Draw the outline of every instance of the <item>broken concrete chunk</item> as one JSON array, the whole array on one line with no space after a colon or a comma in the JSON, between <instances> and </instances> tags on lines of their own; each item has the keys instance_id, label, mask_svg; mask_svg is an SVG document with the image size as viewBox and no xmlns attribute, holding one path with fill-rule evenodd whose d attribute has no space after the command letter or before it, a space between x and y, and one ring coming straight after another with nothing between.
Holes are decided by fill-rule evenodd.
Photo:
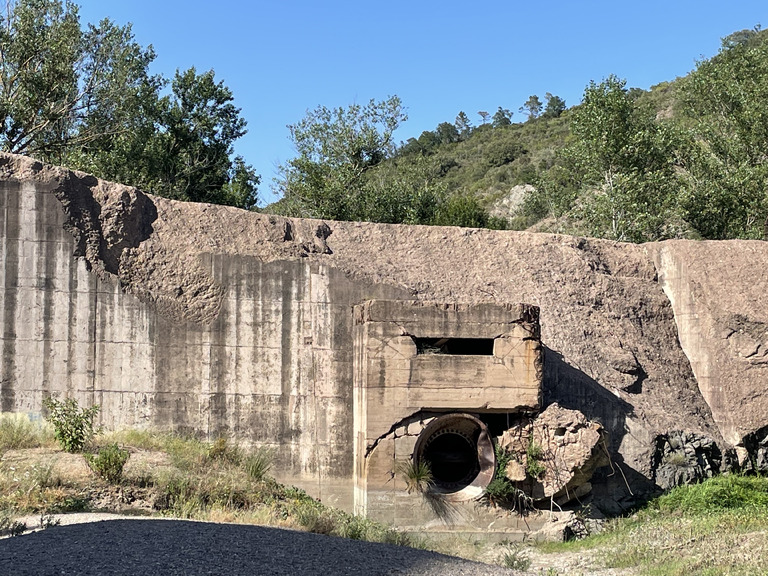
<instances>
[{"instance_id":1,"label":"broken concrete chunk","mask_svg":"<svg viewBox=\"0 0 768 576\"><path fill-rule=\"evenodd\" d=\"M608 463L607 452L605 448L606 433L600 424L589 420L580 411L565 409L555 403L546 408L533 422L531 446L540 448L540 463L544 469L543 475L534 482L531 493L534 498L555 498L562 503L569 501L583 492L577 488L587 485L595 469ZM529 457L537 450L529 448Z\"/></svg>"}]
</instances>

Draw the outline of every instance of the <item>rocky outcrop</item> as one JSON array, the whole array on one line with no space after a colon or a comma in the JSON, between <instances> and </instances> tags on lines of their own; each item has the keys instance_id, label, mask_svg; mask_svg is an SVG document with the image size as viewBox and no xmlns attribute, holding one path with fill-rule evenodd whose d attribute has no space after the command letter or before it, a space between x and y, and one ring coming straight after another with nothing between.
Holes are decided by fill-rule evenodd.
<instances>
[{"instance_id":1,"label":"rocky outcrop","mask_svg":"<svg viewBox=\"0 0 768 576\"><path fill-rule=\"evenodd\" d=\"M734 459L735 453L732 449L725 452L711 439L684 431L672 431L656 438L656 452L653 459L654 479L657 485L663 489L669 489L678 486L702 481L734 466Z\"/></svg>"},{"instance_id":2,"label":"rocky outcrop","mask_svg":"<svg viewBox=\"0 0 768 576\"><path fill-rule=\"evenodd\" d=\"M748 458L744 438L767 424L768 400L763 384L768 381L768 241L706 241L698 242L670 241L645 247L659 271L659 282L671 302L678 331L680 345L688 358L702 395L710 408L713 418L726 441L740 448L742 462Z\"/></svg>"}]
</instances>

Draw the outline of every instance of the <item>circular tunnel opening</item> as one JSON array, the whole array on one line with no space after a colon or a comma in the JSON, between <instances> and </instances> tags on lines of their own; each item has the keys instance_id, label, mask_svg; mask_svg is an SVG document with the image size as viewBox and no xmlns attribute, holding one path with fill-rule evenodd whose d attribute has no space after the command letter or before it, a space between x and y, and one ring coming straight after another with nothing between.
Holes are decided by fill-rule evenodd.
<instances>
[{"instance_id":1,"label":"circular tunnel opening","mask_svg":"<svg viewBox=\"0 0 768 576\"><path fill-rule=\"evenodd\" d=\"M457 501L471 499L480 495L491 480L495 467L495 457L489 433L484 423L472 415L462 413L439 416L424 428L417 441L414 452L415 458L428 464L432 473L433 493L445 496Z\"/></svg>"},{"instance_id":2,"label":"circular tunnel opening","mask_svg":"<svg viewBox=\"0 0 768 576\"><path fill-rule=\"evenodd\" d=\"M449 431L445 431L435 437L426 445L422 454L422 458L429 463L433 475L433 479L436 484L444 486L451 486L463 483L467 485L472 481L479 471L477 448L472 441L462 435Z\"/></svg>"}]
</instances>

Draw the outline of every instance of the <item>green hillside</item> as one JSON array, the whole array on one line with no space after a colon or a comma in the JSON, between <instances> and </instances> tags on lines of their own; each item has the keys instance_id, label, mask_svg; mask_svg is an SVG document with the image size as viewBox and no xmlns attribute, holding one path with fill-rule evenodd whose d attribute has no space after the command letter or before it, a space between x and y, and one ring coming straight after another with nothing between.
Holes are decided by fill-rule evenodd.
<instances>
[{"instance_id":1,"label":"green hillside","mask_svg":"<svg viewBox=\"0 0 768 576\"><path fill-rule=\"evenodd\" d=\"M700 63L689 76L661 83L646 91L628 87L618 75L587 84L581 104L567 109L560 98L547 93L545 105L533 95L524 107L528 120L512 124L510 111L499 108L496 114L482 113L483 123L473 127L464 113L396 146L390 136L406 117L400 99L337 110L319 109L290 129L301 155L283 166L279 190L285 198L272 210L291 215L393 222L517 228L573 233L636 242L673 238L766 238L768 231L768 100L768 34L758 28L736 32L724 39L719 54Z\"/></svg>"}]
</instances>

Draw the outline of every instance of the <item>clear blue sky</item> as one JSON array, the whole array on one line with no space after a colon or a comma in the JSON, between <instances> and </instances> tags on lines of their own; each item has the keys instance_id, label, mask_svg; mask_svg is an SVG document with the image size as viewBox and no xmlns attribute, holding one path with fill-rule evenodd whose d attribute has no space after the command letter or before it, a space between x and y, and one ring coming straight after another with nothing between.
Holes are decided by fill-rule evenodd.
<instances>
[{"instance_id":1,"label":"clear blue sky","mask_svg":"<svg viewBox=\"0 0 768 576\"><path fill-rule=\"evenodd\" d=\"M493 112L500 106L514 111L513 121L524 119L518 110L531 94L553 93L565 99L568 106L579 103L586 83L614 74L627 79L629 87L646 88L692 71L698 59L715 55L723 35L759 24L768 25L767 0L729 1L692 0L642 1L552 0L548 2L419 0L356 1L258 0L79 0L82 22L95 22L106 16L119 24L132 23L137 42L153 45L158 56L151 70L171 78L176 69L216 70L216 77L230 87L248 125L248 134L236 143L236 149L261 175L260 197L272 202L270 187L276 165L294 157L286 125L300 120L307 110L322 104L333 108L398 95L403 101L409 117L395 136L404 141L445 121L453 122L458 112L464 110L475 124L481 123L477 111Z\"/></svg>"}]
</instances>

